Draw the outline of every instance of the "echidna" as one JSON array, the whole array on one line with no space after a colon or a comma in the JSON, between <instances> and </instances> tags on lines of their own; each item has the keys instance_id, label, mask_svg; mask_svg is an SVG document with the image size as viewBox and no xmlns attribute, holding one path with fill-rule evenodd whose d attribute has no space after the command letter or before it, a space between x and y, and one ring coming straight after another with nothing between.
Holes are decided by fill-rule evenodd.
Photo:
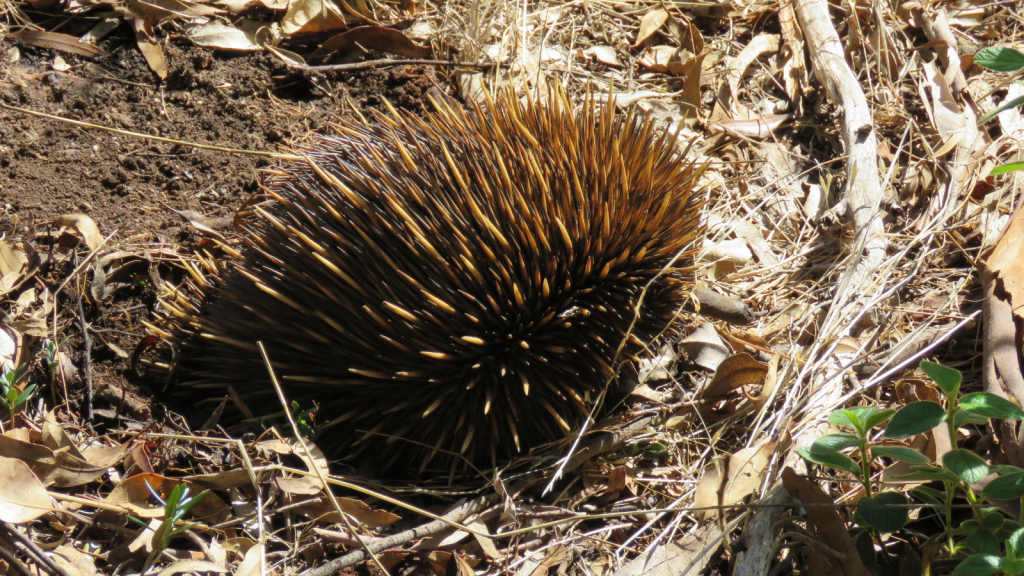
<instances>
[{"instance_id":1,"label":"echidna","mask_svg":"<svg viewBox=\"0 0 1024 576\"><path fill-rule=\"evenodd\" d=\"M699 202L693 186L700 170L674 147L674 140L637 111L618 116L611 105L600 110L590 101L577 113L561 90L542 104L522 103L510 94L467 112L435 100L436 111L421 118L402 112L343 122L300 153L308 158L273 172L266 182L270 198L246 224L242 257L200 308L179 307L175 313L186 318L181 365L186 386L232 387L252 406L280 407L256 344L262 341L290 400L319 404L320 446L345 453L368 449L383 459L415 464L467 462L488 466L568 433L580 423L607 382L613 365L668 329L684 298L679 256L695 236Z\"/></svg>"}]
</instances>

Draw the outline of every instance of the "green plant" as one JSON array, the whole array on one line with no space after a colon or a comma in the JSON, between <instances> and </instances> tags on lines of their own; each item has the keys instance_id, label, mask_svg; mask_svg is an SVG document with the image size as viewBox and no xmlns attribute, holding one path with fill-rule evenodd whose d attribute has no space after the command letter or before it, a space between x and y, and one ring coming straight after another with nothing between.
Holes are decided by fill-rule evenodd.
<instances>
[{"instance_id":1,"label":"green plant","mask_svg":"<svg viewBox=\"0 0 1024 576\"><path fill-rule=\"evenodd\" d=\"M57 406L56 390L60 364L59 349L67 344L67 338L59 345L48 337L42 341L41 351L43 356L43 363L49 376L50 388L52 397L53 405Z\"/></svg>"},{"instance_id":2,"label":"green plant","mask_svg":"<svg viewBox=\"0 0 1024 576\"><path fill-rule=\"evenodd\" d=\"M1012 48L1000 47L990 47L981 50L975 54L974 62L982 67L1001 72L1015 72L1024 69L1024 54ZM979 124L989 120L1005 110L1024 104L1024 96L1021 96L999 106L979 119ZM1024 161L1005 164L997 167L992 170L991 174L999 174L1024 169Z\"/></svg>"},{"instance_id":3,"label":"green plant","mask_svg":"<svg viewBox=\"0 0 1024 576\"><path fill-rule=\"evenodd\" d=\"M36 385L32 384L21 390L17 387L18 382L22 380L27 373L28 365L23 363L16 368L5 367L2 374L0 374L0 403L10 411L10 424L12 427L16 425L17 414L20 408L28 401L35 389Z\"/></svg>"},{"instance_id":4,"label":"green plant","mask_svg":"<svg viewBox=\"0 0 1024 576\"><path fill-rule=\"evenodd\" d=\"M976 453L956 447L957 429L968 424L985 424L989 418L1024 419L1024 410L999 396L983 392L960 395L961 372L930 362L921 362L921 368L940 388L945 398L945 405L931 401L915 401L897 411L865 407L837 410L830 415L829 423L849 429L853 432L822 436L810 446L799 450L800 455L809 462L851 472L863 486L866 496L858 502L854 519L860 524L882 533L898 531L906 524L908 517L908 500L902 493L889 491L876 494L872 491L871 470L876 458L886 457L911 463L911 473L897 477L893 480L942 483L944 491L922 485L910 491L913 496L924 504L945 509L946 533L950 553L954 555L963 548L974 552L954 571L954 575L1024 574L1024 532L1018 524L1004 517L996 509L981 507L983 498L1010 499L1024 497L1024 470L1010 466L991 467ZM891 445L892 441L927 432L944 423L954 446L937 464L918 451L905 446ZM962 495L974 509L975 517L954 530L952 508L954 500ZM998 475L979 494L971 487L993 472ZM860 545L864 535L862 529L858 534L858 548L873 553L873 547ZM859 461L841 452L852 448ZM966 536L958 546L954 536ZM981 570L985 566L994 567L995 572ZM887 422L884 430L875 431Z\"/></svg>"},{"instance_id":5,"label":"green plant","mask_svg":"<svg viewBox=\"0 0 1024 576\"><path fill-rule=\"evenodd\" d=\"M165 502L147 481L146 486L152 496L164 506L164 516L159 525L155 528L152 538L152 550L145 563L141 573L145 573L169 545L173 538L196 525L195 523L177 526L178 522L182 519L189 509L199 502L208 494L210 490L206 490L190 498L188 485L180 484L173 487ZM133 516L128 517L148 530L149 526L145 522Z\"/></svg>"},{"instance_id":6,"label":"green plant","mask_svg":"<svg viewBox=\"0 0 1024 576\"><path fill-rule=\"evenodd\" d=\"M303 409L297 401L291 401L292 415L298 429L299 434L304 438L311 439L316 434L313 416L317 408L309 409Z\"/></svg>"}]
</instances>

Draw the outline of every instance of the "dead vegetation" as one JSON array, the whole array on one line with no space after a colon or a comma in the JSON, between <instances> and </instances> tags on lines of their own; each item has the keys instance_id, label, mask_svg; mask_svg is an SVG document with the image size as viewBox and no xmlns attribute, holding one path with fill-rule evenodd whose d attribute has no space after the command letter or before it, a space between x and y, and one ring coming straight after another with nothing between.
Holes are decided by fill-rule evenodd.
<instances>
[{"instance_id":1,"label":"dead vegetation","mask_svg":"<svg viewBox=\"0 0 1024 576\"><path fill-rule=\"evenodd\" d=\"M313 444L295 440L304 422L279 418L246 435L164 413L133 387L102 387L102 353L151 378L166 360L139 322L128 347L88 326L126 295L150 294L222 269L218 244L232 242L230 211L218 220L196 210L181 212L190 240L124 238L98 218L71 214L43 225L7 208L5 241L0 246L0 290L6 315L0 348L10 371L26 365L27 375L4 388L11 407L0 442L0 556L8 572L57 576L149 572L260 574L300 572L324 576L343 570L468 574L866 574L862 561L878 573L950 573L968 553L952 556L944 544L944 512L914 499L907 526L882 534L850 533L854 504L868 495L854 473L803 462L796 451L838 430L828 414L845 407L898 408L944 396L917 367L925 358L963 371L963 391L987 391L1022 405L1022 171L992 176L992 168L1020 158L1024 119L1015 107L979 124L979 118L1024 94L1014 74L983 69L973 63L976 52L990 46L1024 47L1024 24L1017 3L976 1L917 3L806 0L710 2L520 2L496 0L390 3L362 1L42 1L2 5L0 96L40 83L47 70L83 74L107 48L139 50L156 78L173 80L174 46L189 43L221 51L270 53L289 74L275 77L345 100L344 74L403 63L433 63L439 89L465 102L480 101L484 90L510 89L537 98L556 80L580 103L584 98L643 108L710 167L700 255L686 338L648 353L632 393L610 418L558 449L560 458L485 474L486 481L398 483L376 480L328 462ZM1019 422L994 420L929 430L904 439L885 439L885 447L914 448L934 463L959 450L974 453L1004 476L1024 467ZM867 472L873 490L904 493L932 482L895 478L912 471L908 462L880 458ZM277 99L270 104L302 118L301 104ZM5 120L21 114L17 100L4 97ZM1019 522L1019 509L994 500L1010 522ZM956 523L972 519L969 508L956 508ZM0 142L3 156L28 150ZM188 154L178 145L160 154ZM963 491L952 504L970 505Z\"/></svg>"}]
</instances>

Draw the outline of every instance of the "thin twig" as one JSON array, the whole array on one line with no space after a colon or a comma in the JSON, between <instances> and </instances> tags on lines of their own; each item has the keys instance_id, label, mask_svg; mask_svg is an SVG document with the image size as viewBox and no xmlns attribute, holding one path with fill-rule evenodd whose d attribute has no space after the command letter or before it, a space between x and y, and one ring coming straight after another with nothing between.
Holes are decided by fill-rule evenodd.
<instances>
[{"instance_id":1,"label":"thin twig","mask_svg":"<svg viewBox=\"0 0 1024 576\"><path fill-rule=\"evenodd\" d=\"M367 546L362 536L358 534L349 517L344 511L333 494L321 469L314 464L316 460L310 451L309 444L301 435L275 373L268 355L262 341L258 341L257 343L272 382L296 439L305 451L305 455L310 463L309 468L316 474L325 493L349 531L367 552L374 563L385 575L389 573L371 546Z\"/></svg>"},{"instance_id":2,"label":"thin twig","mask_svg":"<svg viewBox=\"0 0 1024 576\"><path fill-rule=\"evenodd\" d=\"M280 160L293 161L302 160L300 156L282 153L236 149L195 143L113 128L72 119L0 103L0 108L85 128L105 131L136 138L201 149L235 154L259 156L272 158Z\"/></svg>"},{"instance_id":3,"label":"thin twig","mask_svg":"<svg viewBox=\"0 0 1024 576\"><path fill-rule=\"evenodd\" d=\"M420 59L378 59L359 62L329 65L302 65L286 62L288 68L310 73L318 73L344 71L355 71L393 66L414 65L455 67L482 68L507 67L511 65L507 63L462 62L442 60Z\"/></svg>"},{"instance_id":4,"label":"thin twig","mask_svg":"<svg viewBox=\"0 0 1024 576\"><path fill-rule=\"evenodd\" d=\"M25 554L38 564L43 566L56 576L71 576L68 572L51 558L33 541L14 527L6 523L0 523L8 534L18 542L22 547Z\"/></svg>"},{"instance_id":5,"label":"thin twig","mask_svg":"<svg viewBox=\"0 0 1024 576\"><path fill-rule=\"evenodd\" d=\"M33 573L28 566L17 557L14 551L10 550L5 545L0 545L0 556L9 564L14 567L17 572L23 576L39 576Z\"/></svg>"},{"instance_id":6,"label":"thin twig","mask_svg":"<svg viewBox=\"0 0 1024 576\"><path fill-rule=\"evenodd\" d=\"M78 302L78 315L84 344L83 363L83 370L85 374L87 389L87 418L90 423L94 421L93 408L94 391L93 384L93 375L91 363L91 359L92 341L88 331L81 296Z\"/></svg>"}]
</instances>

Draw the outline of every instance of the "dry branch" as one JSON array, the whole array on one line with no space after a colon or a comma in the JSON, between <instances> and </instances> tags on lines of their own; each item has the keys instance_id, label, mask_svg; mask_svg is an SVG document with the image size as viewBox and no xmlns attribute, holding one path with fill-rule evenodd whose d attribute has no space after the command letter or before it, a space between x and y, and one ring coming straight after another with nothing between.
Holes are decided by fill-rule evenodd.
<instances>
[{"instance_id":1,"label":"dry branch","mask_svg":"<svg viewBox=\"0 0 1024 576\"><path fill-rule=\"evenodd\" d=\"M811 354L813 362L807 365L798 380L809 376L809 399L804 407L805 421L795 439L795 446L805 446L821 434L819 428L826 415L842 397L842 370L836 370L829 358L830 348L821 356L822 339L837 336L837 331L846 333L871 299L871 291L864 288L877 284L876 273L884 261L888 242L884 234L883 214L881 209L882 191L877 166L877 141L870 107L856 75L846 61L844 47L832 22L827 0L793 0L793 7L808 47L815 76L826 88L831 99L841 111L841 134L846 154L846 184L841 201L846 215L852 223L855 235L848 266L841 275L827 316ZM752 554L738 559L735 574L764 574L768 571L772 555ZM772 526L781 512L775 508L761 508L748 525ZM812 375L811 365L826 369ZM770 539L770 531L760 536Z\"/></svg>"}]
</instances>

